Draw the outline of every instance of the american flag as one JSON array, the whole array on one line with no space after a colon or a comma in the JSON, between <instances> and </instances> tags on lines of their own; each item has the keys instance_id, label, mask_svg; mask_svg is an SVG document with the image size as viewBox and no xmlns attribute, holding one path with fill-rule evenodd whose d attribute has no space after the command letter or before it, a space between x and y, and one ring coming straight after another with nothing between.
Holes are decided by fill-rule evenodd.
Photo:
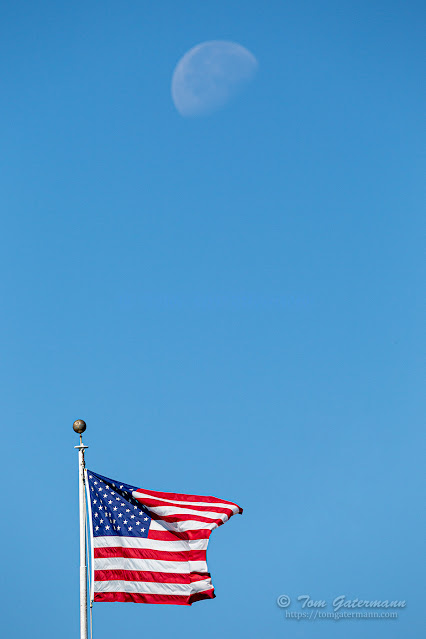
<instances>
[{"instance_id":1,"label":"american flag","mask_svg":"<svg viewBox=\"0 0 426 639\"><path fill-rule=\"evenodd\" d=\"M234 503L213 497L161 492L142 489L116 481L87 470L86 478L92 545L92 600L107 602L119 601L126 602L189 605L199 600L215 597L214 590L206 561L207 547L211 531L223 524L235 513L242 513L242 509Z\"/></svg>"}]
</instances>

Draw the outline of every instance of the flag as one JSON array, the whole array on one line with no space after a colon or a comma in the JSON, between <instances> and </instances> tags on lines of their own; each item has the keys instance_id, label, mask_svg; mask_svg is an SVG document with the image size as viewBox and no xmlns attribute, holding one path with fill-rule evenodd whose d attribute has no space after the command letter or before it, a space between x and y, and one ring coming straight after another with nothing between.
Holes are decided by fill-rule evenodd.
<instances>
[{"instance_id":1,"label":"flag","mask_svg":"<svg viewBox=\"0 0 426 639\"><path fill-rule=\"evenodd\" d=\"M190 605L196 601L214 597L214 590L206 561L207 547L211 531L223 524L235 513L242 513L242 509L234 503L212 497L145 490L111 479L87 470L86 481L92 544L92 600L103 602L121 601L126 602Z\"/></svg>"}]
</instances>

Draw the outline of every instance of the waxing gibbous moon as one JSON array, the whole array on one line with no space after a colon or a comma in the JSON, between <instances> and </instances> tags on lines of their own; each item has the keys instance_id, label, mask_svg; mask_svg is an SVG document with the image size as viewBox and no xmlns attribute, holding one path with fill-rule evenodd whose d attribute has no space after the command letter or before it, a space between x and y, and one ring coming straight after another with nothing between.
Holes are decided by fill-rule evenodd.
<instances>
[{"instance_id":1,"label":"waxing gibbous moon","mask_svg":"<svg viewBox=\"0 0 426 639\"><path fill-rule=\"evenodd\" d=\"M197 45L184 54L177 64L173 74L171 88L172 97L176 108L182 116L191 117L206 115L218 110L239 93L254 76L257 70L258 63L254 55L240 44L228 41L208 41Z\"/></svg>"}]
</instances>

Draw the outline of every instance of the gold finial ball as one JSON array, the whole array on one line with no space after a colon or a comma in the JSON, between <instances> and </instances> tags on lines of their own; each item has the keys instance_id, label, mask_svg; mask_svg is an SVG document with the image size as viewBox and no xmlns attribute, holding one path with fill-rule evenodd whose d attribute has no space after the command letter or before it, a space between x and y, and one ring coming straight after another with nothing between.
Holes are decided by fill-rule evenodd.
<instances>
[{"instance_id":1,"label":"gold finial ball","mask_svg":"<svg viewBox=\"0 0 426 639\"><path fill-rule=\"evenodd\" d=\"M73 424L73 428L76 433L81 434L86 430L86 423L82 420L76 420Z\"/></svg>"}]
</instances>

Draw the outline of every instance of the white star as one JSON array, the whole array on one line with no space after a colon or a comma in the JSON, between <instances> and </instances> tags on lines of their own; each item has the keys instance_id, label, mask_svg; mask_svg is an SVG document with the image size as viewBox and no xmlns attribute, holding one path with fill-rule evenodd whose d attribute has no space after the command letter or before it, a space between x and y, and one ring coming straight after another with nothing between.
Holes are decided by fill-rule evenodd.
<instances>
[{"instance_id":1,"label":"white star","mask_svg":"<svg viewBox=\"0 0 426 639\"><path fill-rule=\"evenodd\" d=\"M131 517L132 519L135 518L135 515L132 514Z\"/></svg>"},{"instance_id":2,"label":"white star","mask_svg":"<svg viewBox=\"0 0 426 639\"><path fill-rule=\"evenodd\" d=\"M95 480L94 485L97 485L98 482L96 481Z\"/></svg>"},{"instance_id":3,"label":"white star","mask_svg":"<svg viewBox=\"0 0 426 639\"><path fill-rule=\"evenodd\" d=\"M116 492L111 492L111 495L114 495L115 493Z\"/></svg>"},{"instance_id":4,"label":"white star","mask_svg":"<svg viewBox=\"0 0 426 639\"><path fill-rule=\"evenodd\" d=\"M126 505L123 503L121 503L121 506L123 507Z\"/></svg>"},{"instance_id":5,"label":"white star","mask_svg":"<svg viewBox=\"0 0 426 639\"><path fill-rule=\"evenodd\" d=\"M116 500L119 501L120 501L120 497L116 497Z\"/></svg>"},{"instance_id":6,"label":"white star","mask_svg":"<svg viewBox=\"0 0 426 639\"><path fill-rule=\"evenodd\" d=\"M117 530L121 530L120 526L117 526L116 528Z\"/></svg>"},{"instance_id":7,"label":"white star","mask_svg":"<svg viewBox=\"0 0 426 639\"><path fill-rule=\"evenodd\" d=\"M100 522L98 523L102 524L103 523L103 519L100 519Z\"/></svg>"},{"instance_id":8,"label":"white star","mask_svg":"<svg viewBox=\"0 0 426 639\"><path fill-rule=\"evenodd\" d=\"M103 496L104 498L108 497L108 495L106 492Z\"/></svg>"},{"instance_id":9,"label":"white star","mask_svg":"<svg viewBox=\"0 0 426 639\"><path fill-rule=\"evenodd\" d=\"M128 526L128 531L131 531L132 529L131 525L129 528Z\"/></svg>"},{"instance_id":10,"label":"white star","mask_svg":"<svg viewBox=\"0 0 426 639\"><path fill-rule=\"evenodd\" d=\"M108 504L112 504L112 500L110 500L109 499Z\"/></svg>"},{"instance_id":11,"label":"white star","mask_svg":"<svg viewBox=\"0 0 426 639\"><path fill-rule=\"evenodd\" d=\"M103 508L102 504L101 506L100 504L98 507L99 510L102 510Z\"/></svg>"},{"instance_id":12,"label":"white star","mask_svg":"<svg viewBox=\"0 0 426 639\"><path fill-rule=\"evenodd\" d=\"M120 485L120 489L124 488L123 487L123 485Z\"/></svg>"},{"instance_id":13,"label":"white star","mask_svg":"<svg viewBox=\"0 0 426 639\"><path fill-rule=\"evenodd\" d=\"M99 530L99 526L96 526L95 529L96 531Z\"/></svg>"},{"instance_id":14,"label":"white star","mask_svg":"<svg viewBox=\"0 0 426 639\"><path fill-rule=\"evenodd\" d=\"M139 515L143 515L143 511L141 510L139 513Z\"/></svg>"},{"instance_id":15,"label":"white star","mask_svg":"<svg viewBox=\"0 0 426 639\"><path fill-rule=\"evenodd\" d=\"M130 509L126 509L126 512L130 512Z\"/></svg>"},{"instance_id":16,"label":"white star","mask_svg":"<svg viewBox=\"0 0 426 639\"><path fill-rule=\"evenodd\" d=\"M148 521L148 517L146 517L145 516L144 521Z\"/></svg>"},{"instance_id":17,"label":"white star","mask_svg":"<svg viewBox=\"0 0 426 639\"><path fill-rule=\"evenodd\" d=\"M144 532L145 532L145 528L142 528L141 531Z\"/></svg>"},{"instance_id":18,"label":"white star","mask_svg":"<svg viewBox=\"0 0 426 639\"><path fill-rule=\"evenodd\" d=\"M89 475L90 480L92 477L92 475Z\"/></svg>"},{"instance_id":19,"label":"white star","mask_svg":"<svg viewBox=\"0 0 426 639\"><path fill-rule=\"evenodd\" d=\"M98 513L94 513L94 517L98 517Z\"/></svg>"},{"instance_id":20,"label":"white star","mask_svg":"<svg viewBox=\"0 0 426 639\"><path fill-rule=\"evenodd\" d=\"M104 528L107 530L109 530L110 526L108 525Z\"/></svg>"},{"instance_id":21,"label":"white star","mask_svg":"<svg viewBox=\"0 0 426 639\"><path fill-rule=\"evenodd\" d=\"M120 512L118 516L120 519L122 516L122 515Z\"/></svg>"},{"instance_id":22,"label":"white star","mask_svg":"<svg viewBox=\"0 0 426 639\"><path fill-rule=\"evenodd\" d=\"M137 506L135 504L134 509L137 509Z\"/></svg>"},{"instance_id":23,"label":"white star","mask_svg":"<svg viewBox=\"0 0 426 639\"><path fill-rule=\"evenodd\" d=\"M137 524L135 525L140 525L140 522L138 521L134 522Z\"/></svg>"},{"instance_id":24,"label":"white star","mask_svg":"<svg viewBox=\"0 0 426 639\"><path fill-rule=\"evenodd\" d=\"M96 504L97 502L96 498L94 501L93 499L93 504Z\"/></svg>"},{"instance_id":25,"label":"white star","mask_svg":"<svg viewBox=\"0 0 426 639\"><path fill-rule=\"evenodd\" d=\"M117 509L117 508L115 505L113 509L115 512Z\"/></svg>"},{"instance_id":26,"label":"white star","mask_svg":"<svg viewBox=\"0 0 426 639\"><path fill-rule=\"evenodd\" d=\"M125 521L124 519L123 524L127 524L128 523L126 519Z\"/></svg>"}]
</instances>

